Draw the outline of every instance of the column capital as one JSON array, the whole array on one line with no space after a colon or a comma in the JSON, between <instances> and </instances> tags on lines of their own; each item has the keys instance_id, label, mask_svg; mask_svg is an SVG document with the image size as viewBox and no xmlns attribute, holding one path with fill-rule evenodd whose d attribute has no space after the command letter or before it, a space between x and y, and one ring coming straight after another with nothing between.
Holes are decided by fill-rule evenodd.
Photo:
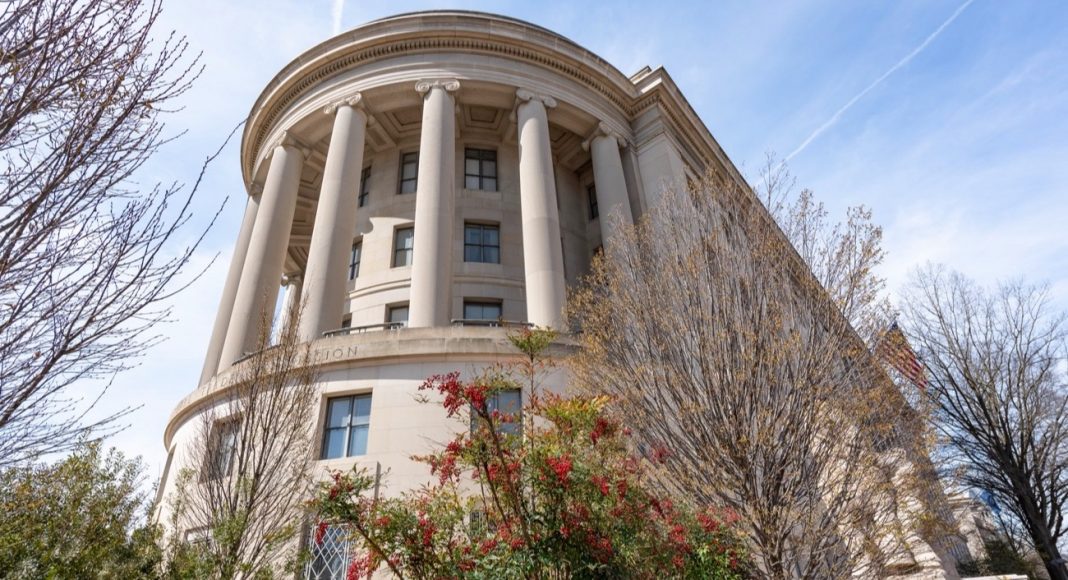
<instances>
[{"instance_id":1,"label":"column capital","mask_svg":"<svg viewBox=\"0 0 1068 580\"><path fill-rule=\"evenodd\" d=\"M272 154L274 149L281 147L298 151L303 157L305 161L310 157L312 150L311 148L298 139L288 131L283 131L280 137L273 145L271 149Z\"/></svg>"},{"instance_id":2,"label":"column capital","mask_svg":"<svg viewBox=\"0 0 1068 580\"><path fill-rule=\"evenodd\" d=\"M284 274L281 278L281 286L286 287L293 285L298 285L302 283L302 276L298 273L290 273Z\"/></svg>"},{"instance_id":3,"label":"column capital","mask_svg":"<svg viewBox=\"0 0 1068 580\"><path fill-rule=\"evenodd\" d=\"M595 139L602 138L614 139L618 148L623 148L626 144L626 139L617 132L612 130L605 122L601 121L597 125L587 136L582 145L583 150L589 151L592 143Z\"/></svg>"},{"instance_id":4,"label":"column capital","mask_svg":"<svg viewBox=\"0 0 1068 580\"><path fill-rule=\"evenodd\" d=\"M439 79L423 79L416 82L415 90L425 97L434 88L441 88L448 92L454 92L460 89L460 82L454 78L443 78Z\"/></svg>"},{"instance_id":5,"label":"column capital","mask_svg":"<svg viewBox=\"0 0 1068 580\"><path fill-rule=\"evenodd\" d=\"M557 106L557 102L553 97L535 92L528 89L521 88L516 91L516 97L518 101L524 102L539 101L547 108L554 108Z\"/></svg>"},{"instance_id":6,"label":"column capital","mask_svg":"<svg viewBox=\"0 0 1068 580\"><path fill-rule=\"evenodd\" d=\"M360 92L356 92L346 97L326 105L323 110L324 114L331 115L335 114L340 107L347 106L366 110L364 101Z\"/></svg>"}]
</instances>

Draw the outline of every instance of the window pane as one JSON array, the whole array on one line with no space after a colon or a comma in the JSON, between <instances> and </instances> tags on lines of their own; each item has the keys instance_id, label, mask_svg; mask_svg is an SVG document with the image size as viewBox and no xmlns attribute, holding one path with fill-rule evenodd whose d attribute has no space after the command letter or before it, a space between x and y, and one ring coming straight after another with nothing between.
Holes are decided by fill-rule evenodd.
<instances>
[{"instance_id":1,"label":"window pane","mask_svg":"<svg viewBox=\"0 0 1068 580\"><path fill-rule=\"evenodd\" d=\"M412 193L416 192L417 186L417 182L413 179L411 180L405 180L401 182L401 187L400 189L401 193Z\"/></svg>"},{"instance_id":2,"label":"window pane","mask_svg":"<svg viewBox=\"0 0 1068 580\"><path fill-rule=\"evenodd\" d=\"M496 179L492 178L483 178L482 183L482 189L486 191L497 191L497 184Z\"/></svg>"},{"instance_id":3,"label":"window pane","mask_svg":"<svg viewBox=\"0 0 1068 580\"><path fill-rule=\"evenodd\" d=\"M487 304L483 306L483 318L496 320L501 318L501 304Z\"/></svg>"},{"instance_id":4,"label":"window pane","mask_svg":"<svg viewBox=\"0 0 1068 580\"><path fill-rule=\"evenodd\" d=\"M470 244L474 244L476 245L481 243L482 233L482 227L475 225L465 225L465 243Z\"/></svg>"},{"instance_id":5,"label":"window pane","mask_svg":"<svg viewBox=\"0 0 1068 580\"><path fill-rule=\"evenodd\" d=\"M487 246L482 249L482 261L486 263L490 263L499 264L500 262L499 247L491 247Z\"/></svg>"},{"instance_id":6,"label":"window pane","mask_svg":"<svg viewBox=\"0 0 1068 580\"><path fill-rule=\"evenodd\" d=\"M414 231L411 227L397 230L398 247L405 249L409 249L412 248L413 236Z\"/></svg>"},{"instance_id":7,"label":"window pane","mask_svg":"<svg viewBox=\"0 0 1068 580\"><path fill-rule=\"evenodd\" d=\"M479 161L476 159L471 159L469 158L465 160L465 174L470 175L477 176L480 174L479 169Z\"/></svg>"},{"instance_id":8,"label":"window pane","mask_svg":"<svg viewBox=\"0 0 1068 580\"><path fill-rule=\"evenodd\" d=\"M365 455L366 451L368 435L368 426L356 426L351 429L350 434L350 438L347 456Z\"/></svg>"},{"instance_id":9,"label":"window pane","mask_svg":"<svg viewBox=\"0 0 1068 580\"><path fill-rule=\"evenodd\" d=\"M343 456L344 452L345 436L346 428L339 428L335 429L329 429L325 432L322 457L324 459L338 458Z\"/></svg>"},{"instance_id":10,"label":"window pane","mask_svg":"<svg viewBox=\"0 0 1068 580\"><path fill-rule=\"evenodd\" d=\"M416 178L417 174L417 165L413 163L405 163L402 168L402 179L412 179Z\"/></svg>"},{"instance_id":11,"label":"window pane","mask_svg":"<svg viewBox=\"0 0 1068 580\"><path fill-rule=\"evenodd\" d=\"M482 230L484 244L488 246L499 246L499 228L497 227L486 226Z\"/></svg>"},{"instance_id":12,"label":"window pane","mask_svg":"<svg viewBox=\"0 0 1068 580\"><path fill-rule=\"evenodd\" d=\"M371 395L356 396L353 413L353 425L367 425L369 422L369 418L371 410Z\"/></svg>"},{"instance_id":13,"label":"window pane","mask_svg":"<svg viewBox=\"0 0 1068 580\"><path fill-rule=\"evenodd\" d=\"M465 245L464 253L464 262L482 262L482 247L475 245Z\"/></svg>"},{"instance_id":14,"label":"window pane","mask_svg":"<svg viewBox=\"0 0 1068 580\"><path fill-rule=\"evenodd\" d=\"M328 428L339 427L343 427L347 425L351 407L351 397L329 399L326 425Z\"/></svg>"},{"instance_id":15,"label":"window pane","mask_svg":"<svg viewBox=\"0 0 1068 580\"><path fill-rule=\"evenodd\" d=\"M480 179L476 176L467 176L465 179L465 189L474 190L480 189Z\"/></svg>"},{"instance_id":16,"label":"window pane","mask_svg":"<svg viewBox=\"0 0 1068 580\"><path fill-rule=\"evenodd\" d=\"M394 307L390 308L389 313L389 322L407 322L408 318L408 312L409 310L407 306L401 306L399 307Z\"/></svg>"},{"instance_id":17,"label":"window pane","mask_svg":"<svg viewBox=\"0 0 1068 580\"><path fill-rule=\"evenodd\" d=\"M496 161L484 161L482 164L482 173L481 173L483 177L496 177Z\"/></svg>"}]
</instances>

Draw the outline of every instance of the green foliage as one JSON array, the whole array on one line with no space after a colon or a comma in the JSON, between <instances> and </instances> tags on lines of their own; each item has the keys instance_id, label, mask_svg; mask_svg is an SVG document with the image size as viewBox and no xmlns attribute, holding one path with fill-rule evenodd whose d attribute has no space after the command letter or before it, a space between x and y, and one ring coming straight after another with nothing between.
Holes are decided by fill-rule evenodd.
<instances>
[{"instance_id":1,"label":"green foliage","mask_svg":"<svg viewBox=\"0 0 1068 580\"><path fill-rule=\"evenodd\" d=\"M0 473L0 576L10 578L154 578L161 554L156 542L159 534L154 526L146 524L149 504L139 485L144 469L138 459L127 459L115 449L104 452L99 442L81 444L70 456L54 464L38 464L9 468Z\"/></svg>"},{"instance_id":2,"label":"green foliage","mask_svg":"<svg viewBox=\"0 0 1068 580\"><path fill-rule=\"evenodd\" d=\"M528 396L520 417L499 411L488 403L497 394L521 386L507 369L495 369L470 382L460 381L458 373L432 377L421 388L439 392L447 414L472 427L459 432L442 451L418 459L428 464L438 481L397 498L373 499L374 478L361 470L334 474L332 482L322 484L312 504L321 519L315 539L320 542L329 526L338 525L350 529L354 555L347 577L367 577L383 567L399 578L695 578L734 579L746 576L748 556L734 525L737 517L729 510L682 507L652 491L645 473L646 462L662 460L668 450L654 450L646 460L632 455L627 431L608 415L606 398L564 398L553 395ZM535 329L512 339L533 361L551 343L552 335ZM521 370L534 368L526 363L513 367ZM505 427L521 423L523 432Z\"/></svg>"},{"instance_id":3,"label":"green foliage","mask_svg":"<svg viewBox=\"0 0 1068 580\"><path fill-rule=\"evenodd\" d=\"M1026 559L1021 553L1008 542L998 537L985 542L986 558L958 564L957 569L958 573L963 576L985 576L1003 574L1025 574L1030 578L1036 578L1033 564Z\"/></svg>"}]
</instances>

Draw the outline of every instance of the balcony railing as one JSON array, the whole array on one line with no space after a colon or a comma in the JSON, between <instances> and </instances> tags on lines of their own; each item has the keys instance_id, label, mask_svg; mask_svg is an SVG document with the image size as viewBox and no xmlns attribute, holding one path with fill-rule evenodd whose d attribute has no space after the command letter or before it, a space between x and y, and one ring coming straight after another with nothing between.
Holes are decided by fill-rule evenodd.
<instances>
[{"instance_id":1,"label":"balcony railing","mask_svg":"<svg viewBox=\"0 0 1068 580\"><path fill-rule=\"evenodd\" d=\"M342 336L361 333L369 331L392 330L403 328L407 326L407 322L389 322L385 323L342 328L324 332L321 336L325 337Z\"/></svg>"},{"instance_id":2,"label":"balcony railing","mask_svg":"<svg viewBox=\"0 0 1068 580\"><path fill-rule=\"evenodd\" d=\"M535 325L531 323L522 321L513 321L497 319L452 319L451 323L455 326L490 327L515 328L531 328Z\"/></svg>"}]
</instances>

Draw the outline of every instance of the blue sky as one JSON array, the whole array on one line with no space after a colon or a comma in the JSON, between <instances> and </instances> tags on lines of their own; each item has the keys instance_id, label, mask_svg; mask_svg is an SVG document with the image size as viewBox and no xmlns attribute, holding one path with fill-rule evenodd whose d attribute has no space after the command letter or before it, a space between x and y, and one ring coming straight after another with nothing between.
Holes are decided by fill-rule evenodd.
<instances>
[{"instance_id":1,"label":"blue sky","mask_svg":"<svg viewBox=\"0 0 1068 580\"><path fill-rule=\"evenodd\" d=\"M789 156L791 172L839 216L847 205L867 204L884 230L888 259L882 272L894 292L906 281L909 269L928 260L946 264L984 282L1019 276L1050 283L1058 307L1068 310L1068 34L1068 3L980 0L869 2L802 0L778 2L425 2L397 1L169 0L160 27L185 34L208 68L170 124L190 132L147 167L145 179L192 181L203 157L222 142L230 128L245 116L262 88L284 64L334 33L398 12L448 8L488 11L523 19L556 31L595 52L629 75L645 65L664 65L735 164L751 176L768 150ZM143 455L154 478L163 465L162 432L174 404L195 387L243 206L236 138L210 169L196 204L196 222L208 219L225 196L232 198L194 260L201 268L219 256L202 277L174 301L174 322L160 331L170 339L145 357L140 367L119 377L102 403L104 409L143 404L112 443L129 453Z\"/></svg>"}]
</instances>

